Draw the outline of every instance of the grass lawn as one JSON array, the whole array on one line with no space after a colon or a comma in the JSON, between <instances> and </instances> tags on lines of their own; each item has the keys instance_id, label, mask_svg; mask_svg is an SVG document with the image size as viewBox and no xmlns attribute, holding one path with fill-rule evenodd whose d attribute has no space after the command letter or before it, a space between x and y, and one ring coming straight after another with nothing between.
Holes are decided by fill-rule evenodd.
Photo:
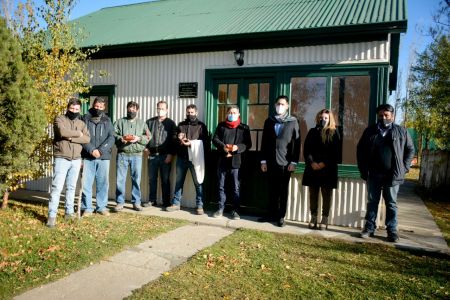
<instances>
[{"instance_id":1,"label":"grass lawn","mask_svg":"<svg viewBox=\"0 0 450 300\"><path fill-rule=\"evenodd\" d=\"M45 225L47 217L47 205L40 203L24 203L11 200L7 210L0 210L0 299L7 299L33 287L55 280L112 255L122 250L128 246L134 245L185 224L186 222L163 218L143 216L127 213L113 214L109 217L96 216L78 221L68 222L63 222L63 215L58 215L58 223L56 229L48 229ZM60 214L64 213L61 207Z\"/></svg>"},{"instance_id":2,"label":"grass lawn","mask_svg":"<svg viewBox=\"0 0 450 300\"><path fill-rule=\"evenodd\" d=\"M429 299L449 299L450 288L448 280L450 276L450 261L449 257L439 258L416 255L384 245L370 244L357 244L336 240L326 239L311 235L301 236L263 232L251 230L239 230L214 245L199 252L186 263L171 271L166 273L159 279L134 292L128 299Z\"/></svg>"},{"instance_id":3,"label":"grass lawn","mask_svg":"<svg viewBox=\"0 0 450 300\"><path fill-rule=\"evenodd\" d=\"M428 209L433 216L436 223L440 229L446 241L448 246L450 247L450 201L437 201L432 198L426 198L422 197Z\"/></svg>"}]
</instances>

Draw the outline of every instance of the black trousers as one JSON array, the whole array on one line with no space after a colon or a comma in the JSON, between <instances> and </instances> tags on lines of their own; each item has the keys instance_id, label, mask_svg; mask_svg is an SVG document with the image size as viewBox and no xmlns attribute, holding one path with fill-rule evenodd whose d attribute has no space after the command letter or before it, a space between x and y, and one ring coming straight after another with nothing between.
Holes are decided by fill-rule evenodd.
<instances>
[{"instance_id":1,"label":"black trousers","mask_svg":"<svg viewBox=\"0 0 450 300\"><path fill-rule=\"evenodd\" d=\"M286 213L288 194L289 183L290 177L292 172L287 170L287 166L282 166L272 165L268 167L268 181L269 199L269 208L268 217L277 220L285 217Z\"/></svg>"}]
</instances>

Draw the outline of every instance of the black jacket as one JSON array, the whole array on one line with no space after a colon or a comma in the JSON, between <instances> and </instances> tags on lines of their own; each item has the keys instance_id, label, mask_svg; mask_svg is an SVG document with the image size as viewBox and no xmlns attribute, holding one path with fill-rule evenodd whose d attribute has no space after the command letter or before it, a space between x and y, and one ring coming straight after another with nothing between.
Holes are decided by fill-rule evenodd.
<instances>
[{"instance_id":1,"label":"black jacket","mask_svg":"<svg viewBox=\"0 0 450 300\"><path fill-rule=\"evenodd\" d=\"M147 120L146 123L152 137L146 147L149 149L151 154L159 153L160 154L170 154L174 155L176 153L177 133L177 127L173 120L166 118L161 122L163 127L160 136L159 133L158 127L160 123L159 121L159 117L154 117Z\"/></svg>"},{"instance_id":2,"label":"black jacket","mask_svg":"<svg viewBox=\"0 0 450 300\"><path fill-rule=\"evenodd\" d=\"M197 119L195 121L191 121L186 119L178 124L177 135L181 132L185 133L185 137L190 140L202 140L204 149L205 159L210 149L210 144L207 128L205 124ZM188 154L187 147L177 142L177 155L186 159L188 159Z\"/></svg>"},{"instance_id":3,"label":"black jacket","mask_svg":"<svg viewBox=\"0 0 450 300\"><path fill-rule=\"evenodd\" d=\"M84 159L89 159L94 160L95 158L90 154L96 149L100 150L101 156L97 159L106 160L111 160L111 151L115 141L114 134L114 130L113 126L109 117L104 114L102 114L98 123L95 123L92 119L91 113L87 112L82 118L86 125L90 133L90 142L86 144L83 144L83 148L81 154Z\"/></svg>"},{"instance_id":4,"label":"black jacket","mask_svg":"<svg viewBox=\"0 0 450 300\"><path fill-rule=\"evenodd\" d=\"M412 160L414 156L414 148L412 140L406 129L393 123L391 130L391 134L387 135L391 140L389 141L392 146L393 159L391 171L389 175L391 176L390 180L392 185L397 185L403 182L405 174L409 171ZM370 162L372 158L373 148L375 144L375 139L379 132L378 125L375 124L365 129L362 136L357 145L357 160L358 166L362 179L366 180L370 175Z\"/></svg>"},{"instance_id":5,"label":"black jacket","mask_svg":"<svg viewBox=\"0 0 450 300\"><path fill-rule=\"evenodd\" d=\"M302 185L307 186L337 188L338 163L341 161L339 148L341 145L338 130L335 130L331 140L323 143L321 134L322 130L322 127L317 126L310 129L306 137L304 145L304 149L305 169L302 181ZM320 170L313 170L311 166L312 161L318 163L323 162L326 166Z\"/></svg>"},{"instance_id":6,"label":"black jacket","mask_svg":"<svg viewBox=\"0 0 450 300\"><path fill-rule=\"evenodd\" d=\"M246 151L252 147L252 144L249 127L245 124L242 123L235 128L231 128L227 127L226 122L222 122L218 124L212 140L217 149L219 153L219 164L225 166L229 166L226 164L230 163L231 168L240 168L242 161L242 157ZM237 145L238 150L232 153L232 157L228 158L226 156L227 153L224 150L224 146L227 144Z\"/></svg>"},{"instance_id":7,"label":"black jacket","mask_svg":"<svg viewBox=\"0 0 450 300\"><path fill-rule=\"evenodd\" d=\"M289 116L282 124L282 129L277 137L275 130L275 124L279 121L274 117L270 117L265 121L263 131L261 146L261 160L265 160L268 165L281 166L286 166L293 162L297 163L299 159L301 141L298 121L296 118Z\"/></svg>"}]
</instances>

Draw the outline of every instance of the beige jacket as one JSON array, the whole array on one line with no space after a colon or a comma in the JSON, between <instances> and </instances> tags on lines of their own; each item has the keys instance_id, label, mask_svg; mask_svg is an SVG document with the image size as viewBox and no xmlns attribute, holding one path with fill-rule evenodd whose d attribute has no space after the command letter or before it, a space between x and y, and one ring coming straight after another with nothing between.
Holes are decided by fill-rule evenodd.
<instances>
[{"instance_id":1,"label":"beige jacket","mask_svg":"<svg viewBox=\"0 0 450 300\"><path fill-rule=\"evenodd\" d=\"M60 115L55 119L54 126L54 157L60 158L64 158L70 160L81 159L82 144L89 143L90 139L90 135L86 125L82 120L78 119L71 120L64 115Z\"/></svg>"}]
</instances>

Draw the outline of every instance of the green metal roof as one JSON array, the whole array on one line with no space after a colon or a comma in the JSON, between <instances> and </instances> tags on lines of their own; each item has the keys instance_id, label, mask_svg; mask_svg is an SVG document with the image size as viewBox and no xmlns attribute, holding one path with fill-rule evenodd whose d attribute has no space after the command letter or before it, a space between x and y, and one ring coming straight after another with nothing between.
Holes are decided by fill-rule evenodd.
<instances>
[{"instance_id":1,"label":"green metal roof","mask_svg":"<svg viewBox=\"0 0 450 300\"><path fill-rule=\"evenodd\" d=\"M213 39L223 41L258 35L262 38L277 35L289 35L293 38L317 37L317 33L340 34L364 35L366 33L396 33L405 32L407 23L406 0L162 0L136 4L106 8L74 20L87 31L88 36L80 46L87 47L96 45L109 46L147 44L175 43Z\"/></svg>"}]
</instances>

